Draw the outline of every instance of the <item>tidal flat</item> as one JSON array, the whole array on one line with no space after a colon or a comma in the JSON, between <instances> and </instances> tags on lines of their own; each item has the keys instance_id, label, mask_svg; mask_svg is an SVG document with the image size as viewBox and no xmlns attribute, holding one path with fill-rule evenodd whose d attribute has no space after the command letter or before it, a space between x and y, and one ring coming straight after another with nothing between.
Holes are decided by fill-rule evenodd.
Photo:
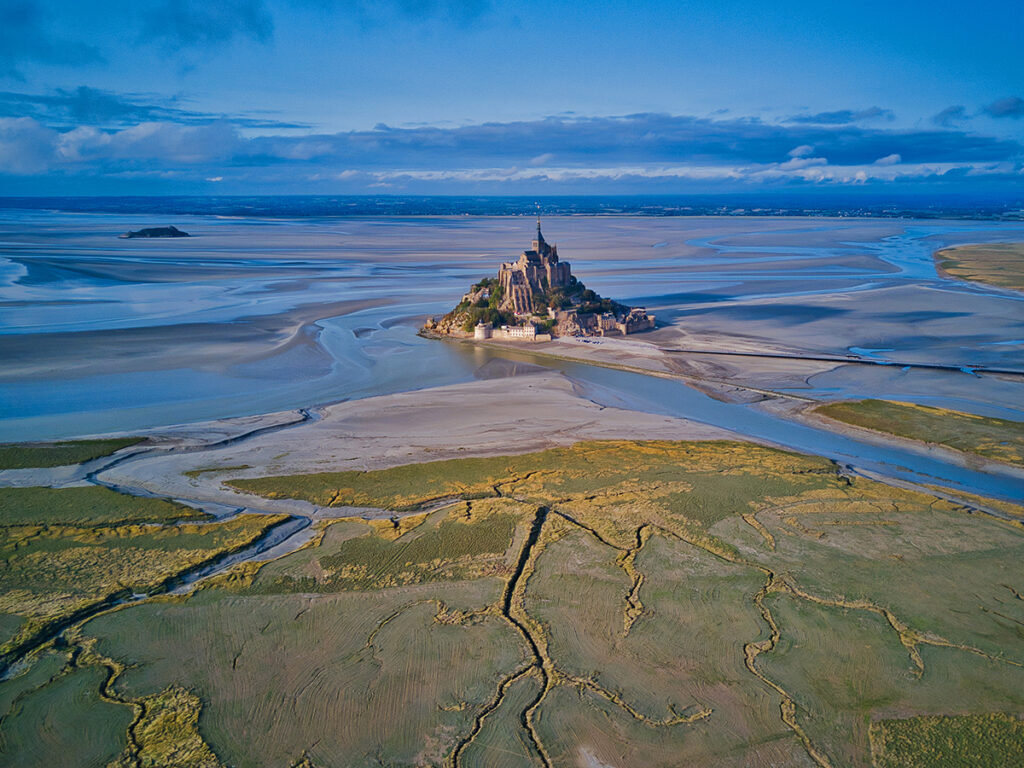
<instances>
[{"instance_id":1,"label":"tidal flat","mask_svg":"<svg viewBox=\"0 0 1024 768\"><path fill-rule=\"evenodd\" d=\"M425 316L443 313L474 282L526 246L534 222L526 217L258 219L0 211L0 432L7 469L0 469L3 676L0 680L0 755L14 764L334 767L371 765L526 766L734 765L905 766L924 754L943 766L1001 765L1016 758L1024 705L1023 470L1012 465L1024 416L1024 296L937 272L932 253L962 243L1024 241L1024 225L1012 223L822 219L551 217L544 230L589 287L658 315L659 329L623 339L564 339L537 345L435 341L416 335ZM902 403L868 407L872 432L810 416L816 407L857 410L862 400ZM172 222L193 238L118 241L118 232ZM925 445L939 438L970 456Z\"/></svg>"},{"instance_id":2,"label":"tidal flat","mask_svg":"<svg viewBox=\"0 0 1024 768\"><path fill-rule=\"evenodd\" d=\"M169 240L118 240L119 233L153 224L152 216L0 210L0 441L47 440L262 413L472 380L480 364L473 351L420 339L415 332L427 316L443 314L476 281L529 245L533 221L527 217L456 217L276 219L159 216L194 236ZM865 396L931 398L930 405L958 407L941 398L947 376L942 371L902 370L904 363L943 363L976 407L1020 410L996 377L962 383L959 367L1019 368L1024 346L1020 296L939 276L932 252L961 243L1024 240L1024 225L1009 223L750 218L572 217L546 218L545 228L577 275L601 294L648 308L664 326L638 341L685 351L681 364L828 397L839 388L857 397L857 366L820 364L811 372L799 359L766 377L757 360L706 354L710 351L772 351L795 356L837 355L893 365Z\"/></svg>"}]
</instances>

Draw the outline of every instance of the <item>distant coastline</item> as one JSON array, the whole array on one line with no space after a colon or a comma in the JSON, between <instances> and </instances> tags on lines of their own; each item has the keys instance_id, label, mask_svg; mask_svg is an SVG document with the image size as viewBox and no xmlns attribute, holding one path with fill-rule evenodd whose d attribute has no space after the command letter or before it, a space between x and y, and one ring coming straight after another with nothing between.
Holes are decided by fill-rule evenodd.
<instances>
[{"instance_id":1,"label":"distant coastline","mask_svg":"<svg viewBox=\"0 0 1024 768\"><path fill-rule=\"evenodd\" d=\"M1024 221L1024 198L993 200L960 196L956 197L872 196L868 193L832 194L775 193L771 194L572 196L377 196L353 195L253 196L0 196L0 209L43 210L77 213L109 213L163 215L208 215L230 217L281 217L288 218L398 216L532 216L539 212L545 215L685 217L693 216L918 219L948 219Z\"/></svg>"}]
</instances>

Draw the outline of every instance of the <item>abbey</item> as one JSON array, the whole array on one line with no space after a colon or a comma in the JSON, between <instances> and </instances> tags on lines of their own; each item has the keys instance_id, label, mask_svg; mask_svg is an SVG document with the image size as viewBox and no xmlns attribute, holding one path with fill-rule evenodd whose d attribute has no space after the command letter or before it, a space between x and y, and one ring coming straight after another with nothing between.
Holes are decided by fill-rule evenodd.
<instances>
[{"instance_id":1,"label":"abbey","mask_svg":"<svg viewBox=\"0 0 1024 768\"><path fill-rule=\"evenodd\" d=\"M546 294L550 288L570 286L572 279L570 265L566 262L559 262L557 246L546 243L542 233L540 221L538 217L536 236L532 243L532 249L524 251L516 262L508 262L502 263L498 273L498 281L503 293L503 297L500 309L510 311L517 315L530 315L535 311L534 294Z\"/></svg>"},{"instance_id":2,"label":"abbey","mask_svg":"<svg viewBox=\"0 0 1024 768\"><path fill-rule=\"evenodd\" d=\"M655 328L655 318L643 308L629 307L590 291L571 272L569 263L559 261L557 247L545 241L538 218L536 236L530 249L524 251L515 262L505 262L501 264L496 278L485 278L475 284L454 309L439 319L428 318L423 330L433 334L460 336L472 335L475 339L492 339L546 341L554 337L624 335Z\"/></svg>"}]
</instances>

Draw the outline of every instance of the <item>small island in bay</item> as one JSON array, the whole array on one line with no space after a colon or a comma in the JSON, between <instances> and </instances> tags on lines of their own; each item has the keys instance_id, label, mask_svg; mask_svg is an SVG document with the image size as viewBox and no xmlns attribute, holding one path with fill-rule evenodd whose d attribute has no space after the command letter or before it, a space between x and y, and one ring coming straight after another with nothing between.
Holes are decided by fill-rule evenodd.
<instances>
[{"instance_id":1,"label":"small island in bay","mask_svg":"<svg viewBox=\"0 0 1024 768\"><path fill-rule=\"evenodd\" d=\"M656 319L643 308L626 306L608 298L603 298L588 288L571 273L570 263L559 260L557 246L545 242L538 218L536 235L531 249L524 251L516 262L503 262L496 278L486 278L475 284L455 308L439 319L429 318L423 328L425 332L441 335L533 341L546 341L559 336L591 336L624 335L654 328Z\"/></svg>"},{"instance_id":2,"label":"small island in bay","mask_svg":"<svg viewBox=\"0 0 1024 768\"><path fill-rule=\"evenodd\" d=\"M191 235L172 225L165 227L159 227L145 228L135 231L129 231L118 236L123 239L140 238L167 238L190 237Z\"/></svg>"}]
</instances>

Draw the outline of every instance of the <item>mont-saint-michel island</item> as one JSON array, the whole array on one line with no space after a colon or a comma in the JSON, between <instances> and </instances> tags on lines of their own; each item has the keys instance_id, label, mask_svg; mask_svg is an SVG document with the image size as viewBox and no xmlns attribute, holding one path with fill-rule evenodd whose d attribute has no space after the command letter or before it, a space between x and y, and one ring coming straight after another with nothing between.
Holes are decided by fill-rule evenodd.
<instances>
[{"instance_id":1,"label":"mont-saint-michel island","mask_svg":"<svg viewBox=\"0 0 1024 768\"><path fill-rule=\"evenodd\" d=\"M609 298L603 298L585 286L572 272L570 264L559 259L557 246L545 240L538 217L535 237L529 250L524 250L516 262L502 262L496 278L486 278L475 284L455 308L439 319L428 318L423 330L437 335L470 336L476 340L501 339L520 341L550 341L553 337L625 335L655 328L655 318L643 308L625 306Z\"/></svg>"},{"instance_id":2,"label":"mont-saint-michel island","mask_svg":"<svg viewBox=\"0 0 1024 768\"><path fill-rule=\"evenodd\" d=\"M860 3L489 0L155 0L10 0L0 3L0 768L1024 768L1024 18L1020 1Z\"/></svg>"}]
</instances>

